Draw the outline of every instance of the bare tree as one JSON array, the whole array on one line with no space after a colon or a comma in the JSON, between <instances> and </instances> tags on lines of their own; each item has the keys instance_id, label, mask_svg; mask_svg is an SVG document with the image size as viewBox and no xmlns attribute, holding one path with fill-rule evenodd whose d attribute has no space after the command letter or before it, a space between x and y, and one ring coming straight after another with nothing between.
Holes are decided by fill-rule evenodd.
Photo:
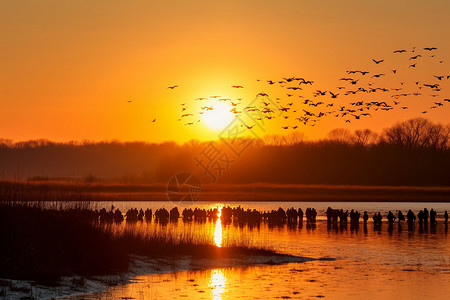
<instances>
[{"instance_id":1,"label":"bare tree","mask_svg":"<svg viewBox=\"0 0 450 300\"><path fill-rule=\"evenodd\" d=\"M398 123L384 131L383 138L386 142L399 148L409 150L414 149L433 148L431 149L441 150L446 149L449 141L450 135L448 127L446 127L440 124L435 124L424 118L414 118L416 119L411 119L404 122Z\"/></svg>"},{"instance_id":2,"label":"bare tree","mask_svg":"<svg viewBox=\"0 0 450 300\"><path fill-rule=\"evenodd\" d=\"M440 151L447 149L450 139L450 126L445 126L441 124L437 124L435 125L430 127L428 132L429 136L429 147L430 147L437 150L442 150Z\"/></svg>"},{"instance_id":3,"label":"bare tree","mask_svg":"<svg viewBox=\"0 0 450 300\"><path fill-rule=\"evenodd\" d=\"M337 128L330 131L327 136L327 140L332 142L341 143L348 143L348 144L352 143L353 138L352 134L348 129L342 128Z\"/></svg>"},{"instance_id":4,"label":"bare tree","mask_svg":"<svg viewBox=\"0 0 450 300\"><path fill-rule=\"evenodd\" d=\"M353 137L353 140L354 144L359 145L365 147L367 147L376 143L378 143L377 142L379 138L378 134L369 129L366 129L362 130L355 130Z\"/></svg>"},{"instance_id":5,"label":"bare tree","mask_svg":"<svg viewBox=\"0 0 450 300\"><path fill-rule=\"evenodd\" d=\"M285 136L281 135L266 135L264 138L264 143L267 145L282 146L287 144L287 140Z\"/></svg>"},{"instance_id":6,"label":"bare tree","mask_svg":"<svg viewBox=\"0 0 450 300\"><path fill-rule=\"evenodd\" d=\"M297 132L293 132L288 135L287 142L288 145L294 145L300 143L304 140L304 133Z\"/></svg>"}]
</instances>

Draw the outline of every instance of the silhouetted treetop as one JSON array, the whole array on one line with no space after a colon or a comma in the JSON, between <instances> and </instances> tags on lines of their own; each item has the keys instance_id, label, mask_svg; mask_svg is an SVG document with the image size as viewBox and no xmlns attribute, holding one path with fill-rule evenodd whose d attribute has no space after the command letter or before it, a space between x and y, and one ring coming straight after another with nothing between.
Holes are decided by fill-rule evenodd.
<instances>
[{"instance_id":1,"label":"silhouetted treetop","mask_svg":"<svg viewBox=\"0 0 450 300\"><path fill-rule=\"evenodd\" d=\"M182 145L171 143L121 142L117 141L97 142L79 142L57 143L45 140L18 142L0 139L0 179L59 180L79 180L87 182L112 181L127 183L166 183L174 175L181 172L190 172L196 174L205 184L210 180L195 158L200 158L206 148L212 146L219 150L222 164L218 182L237 183L265 182L284 183L319 184L403 185L450 185L450 126L434 123L421 117L397 123L383 131L380 135L368 129L356 130L352 132L347 129L333 129L324 140L306 141L301 133L297 133L284 136L271 135L258 139L241 139L237 143L250 145L239 155L235 155L222 141L208 142L191 141ZM212 162L208 170L216 170L218 165ZM226 157L230 161L223 166Z\"/></svg>"}]
</instances>

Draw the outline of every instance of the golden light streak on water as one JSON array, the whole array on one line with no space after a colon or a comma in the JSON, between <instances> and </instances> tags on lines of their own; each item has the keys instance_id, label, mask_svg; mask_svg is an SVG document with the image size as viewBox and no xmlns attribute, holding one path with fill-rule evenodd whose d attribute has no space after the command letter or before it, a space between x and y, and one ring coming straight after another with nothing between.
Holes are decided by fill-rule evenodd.
<instances>
[{"instance_id":1,"label":"golden light streak on water","mask_svg":"<svg viewBox=\"0 0 450 300\"><path fill-rule=\"evenodd\" d=\"M215 269L217 270L212 270L210 282L209 287L210 285L212 296L212 300L221 300L223 299L223 295L226 291L226 284L227 282L226 277L223 271L219 269Z\"/></svg>"},{"instance_id":2,"label":"golden light streak on water","mask_svg":"<svg viewBox=\"0 0 450 300\"><path fill-rule=\"evenodd\" d=\"M216 221L214 235L214 241L216 245L216 246L221 247L222 245L222 232L221 215L222 207L218 207L218 218Z\"/></svg>"}]
</instances>

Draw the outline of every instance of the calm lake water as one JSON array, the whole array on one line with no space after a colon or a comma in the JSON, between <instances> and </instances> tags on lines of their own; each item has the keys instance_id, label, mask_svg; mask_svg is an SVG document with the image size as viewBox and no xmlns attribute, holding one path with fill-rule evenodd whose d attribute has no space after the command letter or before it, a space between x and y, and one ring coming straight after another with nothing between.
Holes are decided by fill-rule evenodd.
<instances>
[{"instance_id":1,"label":"calm lake water","mask_svg":"<svg viewBox=\"0 0 450 300\"><path fill-rule=\"evenodd\" d=\"M237 206L267 210L292 207L305 209L312 206L320 213L315 229L309 228L303 222L303 227L295 226L285 226L270 228L266 222L257 227L222 225L220 221L202 223L178 221L165 226L155 223L142 223L136 226L149 227L153 230L184 233L188 232L197 234L219 245L226 244L235 240L245 240L248 244L268 246L279 252L313 258L335 258L330 261L319 260L281 265L222 268L192 271L181 271L162 274L149 274L136 277L132 283L110 287L107 291L74 297L80 299L265 299L315 299L319 298L334 299L448 299L450 292L450 243L447 229L441 220L445 210L450 211L450 203L318 203L290 202L272 203L267 202L237 203L208 203L200 202L195 204L181 203L177 208L192 207L210 208L225 206ZM324 212L328 206L346 210L354 209L368 212L370 216L375 212L381 211L384 220L381 231L376 231L370 221L366 229L361 225L359 230L350 230L350 226L336 230L327 230ZM428 228L419 231L418 224L413 231L409 231L405 223L400 227L396 222L390 231L385 216L390 209L395 213L400 209L405 215L409 208L416 213L425 207L435 209L438 214L438 224L435 230ZM174 205L169 202L116 202L112 203L98 203L99 207L108 207L112 204L123 211L131 207L156 209L163 207L170 210Z\"/></svg>"}]
</instances>

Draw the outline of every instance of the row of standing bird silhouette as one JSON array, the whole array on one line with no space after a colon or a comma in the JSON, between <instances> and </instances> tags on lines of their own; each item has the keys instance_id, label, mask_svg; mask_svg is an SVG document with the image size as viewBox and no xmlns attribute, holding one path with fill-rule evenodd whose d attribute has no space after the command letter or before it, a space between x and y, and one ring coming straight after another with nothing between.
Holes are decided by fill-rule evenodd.
<instances>
[{"instance_id":1,"label":"row of standing bird silhouette","mask_svg":"<svg viewBox=\"0 0 450 300\"><path fill-rule=\"evenodd\" d=\"M104 208L97 212L99 220L104 222L141 221L145 220L151 221L153 217L157 220L163 221L168 220L176 220L181 217L185 220L198 220L203 221L207 219L218 219L220 215L221 220L226 222L234 220L239 223L258 223L264 220L274 223L280 223L284 222L293 223L302 222L305 215L307 223L315 223L318 212L313 208L307 208L304 213L302 209L290 208L286 210L280 207L278 210L264 211L259 211L255 209L245 209L241 207L224 207L220 210L217 208L207 209L193 208L186 208L180 213L177 207L172 208L170 211L164 208L158 209L154 212L150 209L142 210L144 209L131 208L124 214L118 209L114 210L112 205L110 212ZM365 210L361 217L361 212L352 209L350 212L339 209L333 209L329 206L325 212L328 225L334 224L346 225L350 216L350 224L354 226L359 224L361 218L366 225L369 219L369 214ZM396 220L400 223L401 221L405 221L409 224L413 223L418 219L419 224L427 224L429 219L432 226L436 224L437 212L432 209L429 213L426 207L418 212L417 217L411 209L406 213L406 219L401 210L398 211L398 218L390 210L385 217L390 225ZM372 219L375 226L380 226L383 218L380 212L373 214ZM446 210L443 214L444 224L448 224L448 214Z\"/></svg>"}]
</instances>

